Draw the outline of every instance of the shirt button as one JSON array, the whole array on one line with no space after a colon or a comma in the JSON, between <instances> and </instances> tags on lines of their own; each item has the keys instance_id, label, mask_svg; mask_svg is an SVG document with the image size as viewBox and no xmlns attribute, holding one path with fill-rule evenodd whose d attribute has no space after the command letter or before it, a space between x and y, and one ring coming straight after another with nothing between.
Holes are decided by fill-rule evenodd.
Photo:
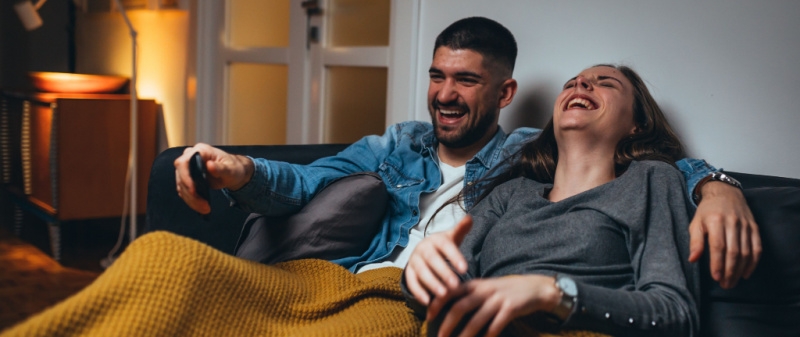
<instances>
[{"instance_id":1,"label":"shirt button","mask_svg":"<svg viewBox=\"0 0 800 337\"><path fill-rule=\"evenodd\" d=\"M472 186L473 184L473 182L471 181L467 183L468 186Z\"/></svg>"},{"instance_id":2,"label":"shirt button","mask_svg":"<svg viewBox=\"0 0 800 337\"><path fill-rule=\"evenodd\" d=\"M403 186L399 184L395 186L397 187L395 188L400 188Z\"/></svg>"},{"instance_id":3,"label":"shirt button","mask_svg":"<svg viewBox=\"0 0 800 337\"><path fill-rule=\"evenodd\" d=\"M634 324L634 318L629 318L628 320L629 324Z\"/></svg>"},{"instance_id":4,"label":"shirt button","mask_svg":"<svg viewBox=\"0 0 800 337\"><path fill-rule=\"evenodd\" d=\"M417 210L412 210L412 214L413 216L417 216L418 213Z\"/></svg>"},{"instance_id":5,"label":"shirt button","mask_svg":"<svg viewBox=\"0 0 800 337\"><path fill-rule=\"evenodd\" d=\"M609 319L611 318L611 314L607 312L604 314L605 319Z\"/></svg>"},{"instance_id":6,"label":"shirt button","mask_svg":"<svg viewBox=\"0 0 800 337\"><path fill-rule=\"evenodd\" d=\"M654 328L655 327L657 326L657 322L656 321L652 321L651 324Z\"/></svg>"}]
</instances>

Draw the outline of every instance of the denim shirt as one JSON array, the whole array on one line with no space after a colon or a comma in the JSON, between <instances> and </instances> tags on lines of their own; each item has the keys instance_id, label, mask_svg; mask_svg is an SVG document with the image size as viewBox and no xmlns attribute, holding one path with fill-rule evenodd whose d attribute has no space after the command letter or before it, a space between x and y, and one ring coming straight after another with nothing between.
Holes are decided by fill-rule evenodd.
<instances>
[{"instance_id":1,"label":"denim shirt","mask_svg":"<svg viewBox=\"0 0 800 337\"><path fill-rule=\"evenodd\" d=\"M376 172L382 177L390 196L388 209L382 221L381 228L366 251L360 256L348 257L332 261L354 271L364 264L379 262L388 257L396 247L404 247L408 244L410 228L419 222L419 202L421 194L435 191L441 184L441 176L436 151L438 143L434 136L432 124L426 122L410 121L391 125L382 136L373 135L364 137L335 156L321 158L308 165L300 165L254 158L255 169L251 181L237 191L224 191L236 205L245 211L269 215L283 215L298 212L316 193L336 179L357 172ZM533 128L518 128L508 135L499 127L497 133L475 156L466 163L464 181L465 187L473 184L495 167L507 165L506 159L518 151L522 144L538 135L541 130ZM683 172L691 192L699 180L715 169L701 160L684 159L677 163ZM476 192L465 195L464 205L468 210L473 206L477 197L477 189L471 189Z\"/></svg>"}]
</instances>

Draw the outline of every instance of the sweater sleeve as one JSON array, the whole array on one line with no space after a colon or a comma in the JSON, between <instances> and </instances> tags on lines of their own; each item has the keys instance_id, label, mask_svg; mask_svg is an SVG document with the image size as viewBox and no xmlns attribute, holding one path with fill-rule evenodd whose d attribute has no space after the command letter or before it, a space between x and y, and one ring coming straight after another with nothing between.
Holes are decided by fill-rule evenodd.
<instances>
[{"instance_id":1,"label":"sweater sleeve","mask_svg":"<svg viewBox=\"0 0 800 337\"><path fill-rule=\"evenodd\" d=\"M488 195L473 208L468 212L473 218L473 227L470 232L466 235L460 246L460 250L467 262L468 268L467 274L461 276L462 281L472 279L480 276L480 256L484 241L487 235L493 226L498 223L505 212L509 201L513 194L513 188L519 180L512 180L494 188Z\"/></svg>"},{"instance_id":2,"label":"sweater sleeve","mask_svg":"<svg viewBox=\"0 0 800 337\"><path fill-rule=\"evenodd\" d=\"M578 310L570 316L564 324L566 328L592 330L616 336L695 336L699 328L699 319L695 300L699 293L697 266L688 263L689 241L687 227L690 217L689 205L686 199L684 179L677 170L665 164L661 165L649 165L640 196L646 199L647 210L644 225L638 233L631 232L629 240L629 250L635 283L626 289L612 289L578 282Z\"/></svg>"}]
</instances>

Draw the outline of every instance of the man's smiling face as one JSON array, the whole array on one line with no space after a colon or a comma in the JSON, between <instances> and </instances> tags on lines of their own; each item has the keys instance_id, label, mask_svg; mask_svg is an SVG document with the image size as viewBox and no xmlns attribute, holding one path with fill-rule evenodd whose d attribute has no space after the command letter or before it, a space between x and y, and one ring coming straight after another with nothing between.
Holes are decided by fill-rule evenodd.
<instances>
[{"instance_id":1,"label":"man's smiling face","mask_svg":"<svg viewBox=\"0 0 800 337\"><path fill-rule=\"evenodd\" d=\"M477 52L467 49L454 50L443 46L436 49L429 74L428 106L437 139L441 144L450 148L460 148L474 144L488 134L493 135L497 129L497 122L499 117L501 90L501 83L485 65L483 56Z\"/></svg>"}]
</instances>

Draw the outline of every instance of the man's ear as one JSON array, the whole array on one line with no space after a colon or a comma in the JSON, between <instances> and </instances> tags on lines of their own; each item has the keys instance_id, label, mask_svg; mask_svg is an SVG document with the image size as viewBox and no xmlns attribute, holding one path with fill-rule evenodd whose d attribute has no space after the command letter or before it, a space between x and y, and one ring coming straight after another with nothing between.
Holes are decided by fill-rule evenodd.
<instances>
[{"instance_id":1,"label":"man's ear","mask_svg":"<svg viewBox=\"0 0 800 337\"><path fill-rule=\"evenodd\" d=\"M513 100L518 88L517 80L510 78L504 81L501 85L500 90L500 98L497 106L501 109L509 105Z\"/></svg>"}]
</instances>

